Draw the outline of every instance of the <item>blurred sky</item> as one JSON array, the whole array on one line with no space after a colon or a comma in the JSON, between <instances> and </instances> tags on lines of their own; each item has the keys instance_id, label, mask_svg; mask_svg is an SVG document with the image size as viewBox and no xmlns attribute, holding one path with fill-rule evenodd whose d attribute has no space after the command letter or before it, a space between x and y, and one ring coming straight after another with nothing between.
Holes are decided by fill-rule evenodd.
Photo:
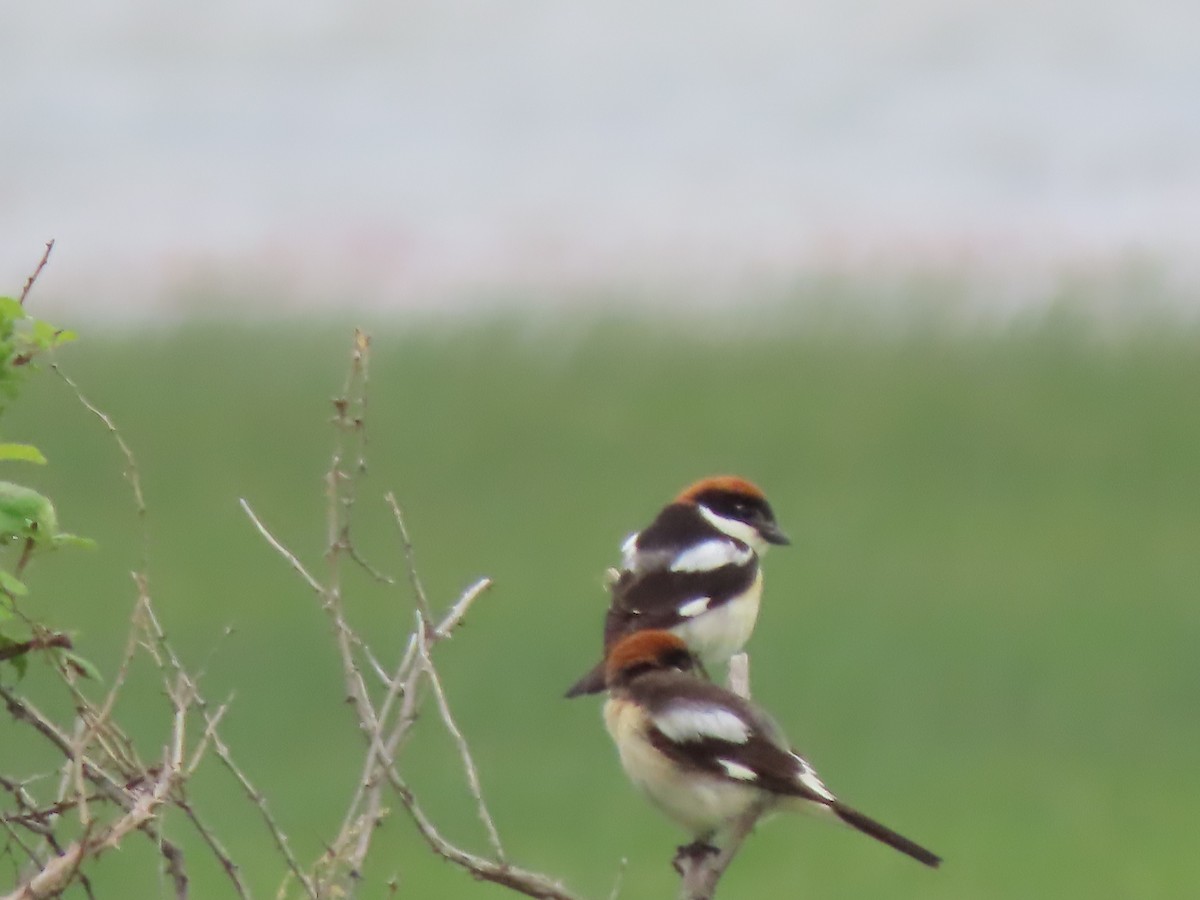
<instances>
[{"instance_id":1,"label":"blurred sky","mask_svg":"<svg viewBox=\"0 0 1200 900\"><path fill-rule=\"evenodd\" d=\"M0 285L17 291L51 236L59 242L39 291L40 312L100 318L159 315L218 296L264 304L432 307L517 295L570 304L574 287L650 286L641 296L703 297L726 303L750 286L827 268L876 273L940 267L1006 286L984 303L1036 300L1039 272L1119 269L1133 259L1160 263L1185 286L1200 280L1200 6L1192 0L822 0L818 2L479 2L475 0L213 0L200 4L113 0L96 5L40 0L0 11Z\"/></svg>"}]
</instances>

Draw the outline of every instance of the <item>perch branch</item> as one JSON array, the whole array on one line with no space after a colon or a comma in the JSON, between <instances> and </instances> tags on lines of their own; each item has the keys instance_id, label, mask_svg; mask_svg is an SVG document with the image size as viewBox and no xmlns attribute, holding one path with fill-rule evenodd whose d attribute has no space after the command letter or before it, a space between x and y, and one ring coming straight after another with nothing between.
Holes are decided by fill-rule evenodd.
<instances>
[{"instance_id":1,"label":"perch branch","mask_svg":"<svg viewBox=\"0 0 1200 900\"><path fill-rule=\"evenodd\" d=\"M682 877L678 900L711 900L715 895L717 885L722 876L761 817L770 807L770 801L764 801L753 806L731 824L723 842L715 854L700 856L681 854L676 858L676 867ZM728 674L728 686L731 691L746 699L750 698L749 657L744 652L731 657Z\"/></svg>"}]
</instances>

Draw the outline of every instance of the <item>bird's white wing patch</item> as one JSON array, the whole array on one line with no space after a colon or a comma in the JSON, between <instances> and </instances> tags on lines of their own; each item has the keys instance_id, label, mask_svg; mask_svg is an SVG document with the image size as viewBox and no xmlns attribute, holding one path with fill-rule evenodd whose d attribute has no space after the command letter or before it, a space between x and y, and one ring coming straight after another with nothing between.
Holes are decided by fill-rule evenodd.
<instances>
[{"instance_id":1,"label":"bird's white wing patch","mask_svg":"<svg viewBox=\"0 0 1200 900\"><path fill-rule=\"evenodd\" d=\"M707 597L701 597L686 602L680 605L677 610L679 616L685 618L689 618L697 616L703 613L708 609L711 598Z\"/></svg>"},{"instance_id":2,"label":"bird's white wing patch","mask_svg":"<svg viewBox=\"0 0 1200 900\"><path fill-rule=\"evenodd\" d=\"M628 536L621 546L622 560L622 569L631 570L634 566L638 552L638 548L637 544L640 533L634 532Z\"/></svg>"},{"instance_id":3,"label":"bird's white wing patch","mask_svg":"<svg viewBox=\"0 0 1200 900\"><path fill-rule=\"evenodd\" d=\"M713 738L737 744L746 744L750 735L751 727L732 711L721 706L686 704L670 708L654 717L654 726L672 741L679 743Z\"/></svg>"},{"instance_id":4,"label":"bird's white wing patch","mask_svg":"<svg viewBox=\"0 0 1200 900\"><path fill-rule=\"evenodd\" d=\"M792 753L793 757L797 760L799 767L796 779L805 787L822 798L832 802L837 798L829 791L818 776L815 770L806 760L797 754Z\"/></svg>"},{"instance_id":5,"label":"bird's white wing patch","mask_svg":"<svg viewBox=\"0 0 1200 900\"><path fill-rule=\"evenodd\" d=\"M670 570L678 572L691 572L710 571L731 564L743 564L751 559L752 551L733 542L721 539L712 539L704 541L681 552L671 561Z\"/></svg>"},{"instance_id":6,"label":"bird's white wing patch","mask_svg":"<svg viewBox=\"0 0 1200 900\"><path fill-rule=\"evenodd\" d=\"M717 761L730 777L737 780L746 781L755 781L758 777L757 773L749 767L731 760L723 759L718 759Z\"/></svg>"}]
</instances>

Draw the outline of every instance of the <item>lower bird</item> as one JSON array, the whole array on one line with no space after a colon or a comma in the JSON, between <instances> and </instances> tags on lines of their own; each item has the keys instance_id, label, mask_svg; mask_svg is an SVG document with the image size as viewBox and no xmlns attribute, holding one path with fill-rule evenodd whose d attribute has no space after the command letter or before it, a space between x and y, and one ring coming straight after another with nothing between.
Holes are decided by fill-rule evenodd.
<instances>
[{"instance_id":1,"label":"lower bird","mask_svg":"<svg viewBox=\"0 0 1200 900\"><path fill-rule=\"evenodd\" d=\"M635 633L616 644L607 657L605 674L609 695L603 715L628 777L657 807L693 834L696 843L681 851L706 852L715 833L756 809L807 809L826 814L930 867L940 866L941 857L843 803L827 788L809 762L791 748L777 723L748 700L692 674L698 663L683 640L668 631L652 630Z\"/></svg>"}]
</instances>

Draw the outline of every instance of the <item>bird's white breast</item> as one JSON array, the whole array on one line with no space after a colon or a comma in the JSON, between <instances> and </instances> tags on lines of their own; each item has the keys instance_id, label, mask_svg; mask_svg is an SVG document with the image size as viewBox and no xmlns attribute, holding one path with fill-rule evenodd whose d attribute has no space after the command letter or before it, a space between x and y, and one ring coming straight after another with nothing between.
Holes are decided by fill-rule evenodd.
<instances>
[{"instance_id":1,"label":"bird's white breast","mask_svg":"<svg viewBox=\"0 0 1200 900\"><path fill-rule=\"evenodd\" d=\"M742 650L754 630L759 610L763 584L761 569L749 588L741 594L671 628L706 665L723 665L734 654Z\"/></svg>"},{"instance_id":2,"label":"bird's white breast","mask_svg":"<svg viewBox=\"0 0 1200 900\"><path fill-rule=\"evenodd\" d=\"M644 714L635 704L620 698L610 698L603 707L606 726L617 747L623 768L636 787L667 815L697 836L706 835L727 821L742 814L762 797L762 791L751 785L692 770L682 770L651 744L646 733L648 722Z\"/></svg>"}]
</instances>

